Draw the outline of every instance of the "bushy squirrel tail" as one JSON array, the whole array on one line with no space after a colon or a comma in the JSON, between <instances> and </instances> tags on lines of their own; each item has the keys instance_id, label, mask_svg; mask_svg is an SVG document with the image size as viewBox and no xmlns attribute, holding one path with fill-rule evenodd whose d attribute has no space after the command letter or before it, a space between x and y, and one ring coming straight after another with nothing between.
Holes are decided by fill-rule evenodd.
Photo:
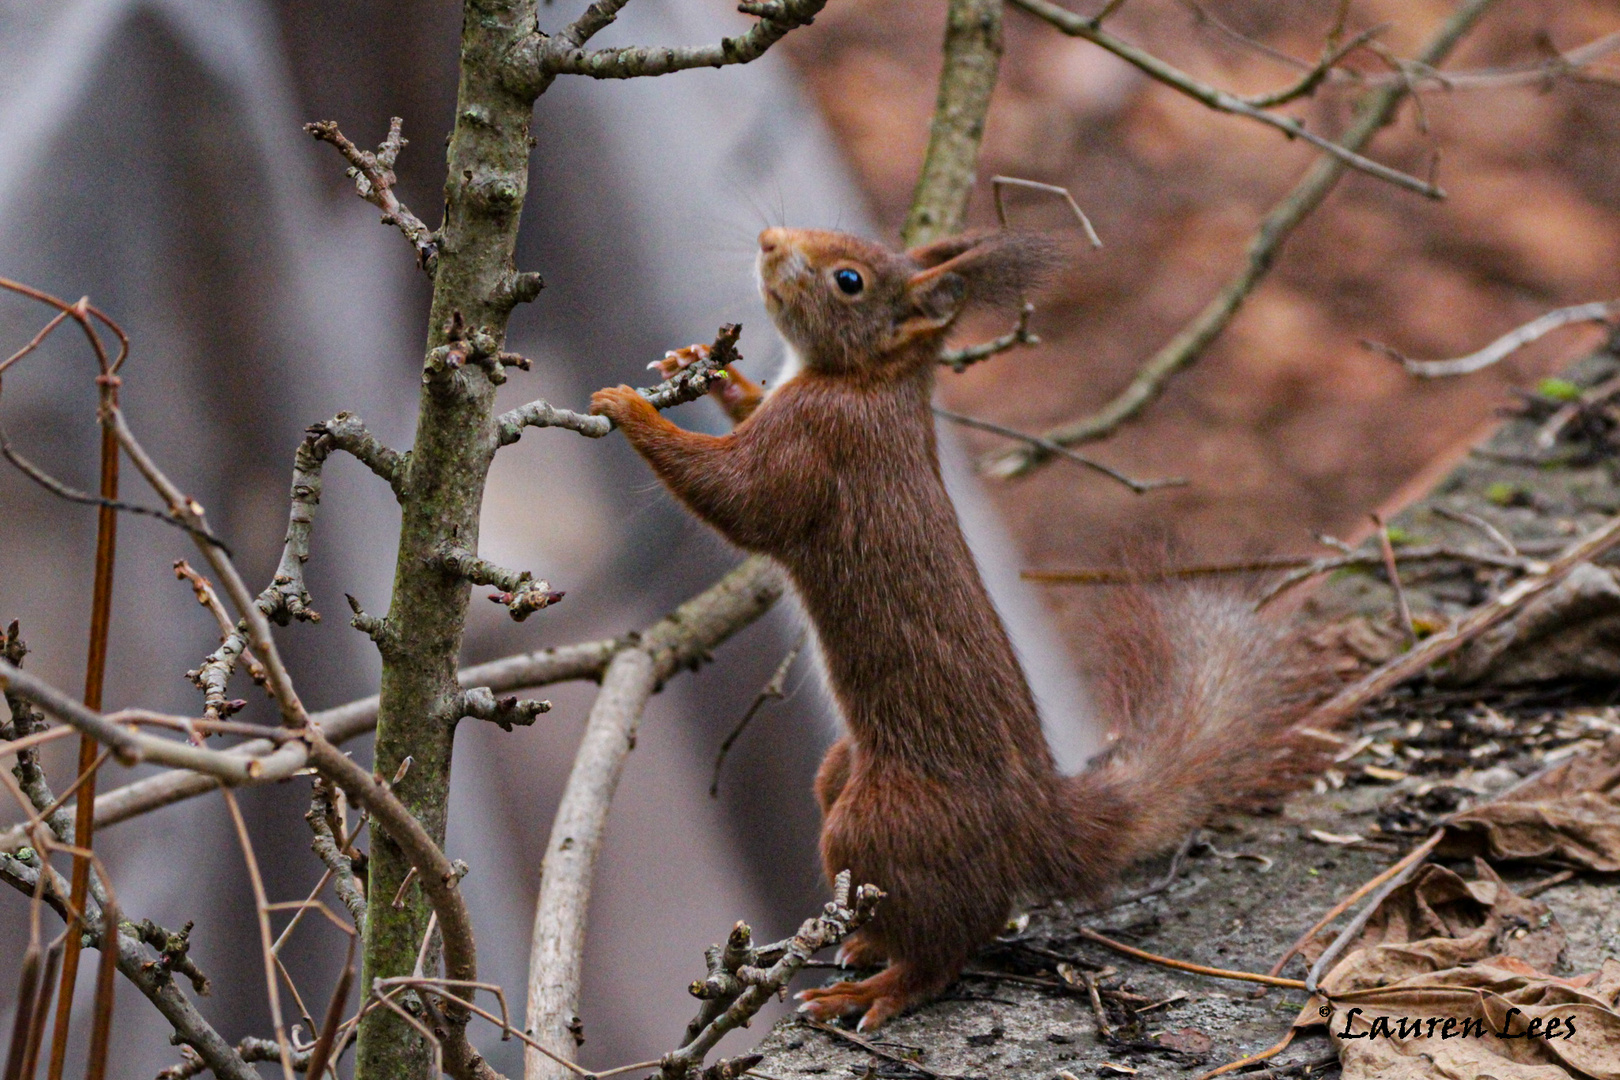
<instances>
[{"instance_id":1,"label":"bushy squirrel tail","mask_svg":"<svg viewBox=\"0 0 1620 1080\"><path fill-rule=\"evenodd\" d=\"M1110 747L1084 772L1065 781L1066 823L1072 828L1070 892L1092 895L1128 864L1176 846L1215 811L1258 805L1300 786L1327 763L1333 744L1296 726L1313 698L1311 682L1284 632L1259 618L1245 599L1228 593L1172 585L1119 589L1099 622L1102 651L1094 695L1112 739Z\"/></svg>"}]
</instances>

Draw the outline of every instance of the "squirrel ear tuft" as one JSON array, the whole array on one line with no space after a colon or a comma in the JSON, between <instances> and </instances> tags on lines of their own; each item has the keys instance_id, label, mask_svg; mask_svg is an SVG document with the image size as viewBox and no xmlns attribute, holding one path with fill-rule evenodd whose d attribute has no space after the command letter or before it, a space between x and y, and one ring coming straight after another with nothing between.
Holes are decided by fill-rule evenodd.
<instances>
[{"instance_id":1,"label":"squirrel ear tuft","mask_svg":"<svg viewBox=\"0 0 1620 1080\"><path fill-rule=\"evenodd\" d=\"M1061 245L1045 234L1008 230L974 232L948 238L910 251L907 255L926 269L913 277L907 288L919 302L924 291L938 291L947 278L958 278L962 284L955 291L952 315L966 306L1003 306L1021 302L1064 262ZM925 304L918 302L919 309L928 310Z\"/></svg>"}]
</instances>

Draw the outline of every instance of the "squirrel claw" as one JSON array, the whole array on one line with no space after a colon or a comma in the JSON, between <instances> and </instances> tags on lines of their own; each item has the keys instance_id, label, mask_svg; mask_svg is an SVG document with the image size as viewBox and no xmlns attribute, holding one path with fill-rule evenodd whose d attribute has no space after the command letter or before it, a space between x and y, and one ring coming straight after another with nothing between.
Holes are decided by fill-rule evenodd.
<instances>
[{"instance_id":1,"label":"squirrel claw","mask_svg":"<svg viewBox=\"0 0 1620 1080\"><path fill-rule=\"evenodd\" d=\"M886 973L858 982L841 981L829 987L807 989L795 995L800 1002L797 1012L825 1023L853 1013L862 1013L857 1031L866 1032L874 1030L913 1003L911 997L894 989Z\"/></svg>"},{"instance_id":2,"label":"squirrel claw","mask_svg":"<svg viewBox=\"0 0 1620 1080\"><path fill-rule=\"evenodd\" d=\"M881 951L873 946L860 935L856 935L845 941L838 949L835 958L838 965L843 968L864 969L882 967L887 958Z\"/></svg>"},{"instance_id":3,"label":"squirrel claw","mask_svg":"<svg viewBox=\"0 0 1620 1080\"><path fill-rule=\"evenodd\" d=\"M648 364L649 369L657 370L664 379L668 379L691 365L707 358L713 349L708 344L695 344L684 348L667 352L663 359Z\"/></svg>"}]
</instances>

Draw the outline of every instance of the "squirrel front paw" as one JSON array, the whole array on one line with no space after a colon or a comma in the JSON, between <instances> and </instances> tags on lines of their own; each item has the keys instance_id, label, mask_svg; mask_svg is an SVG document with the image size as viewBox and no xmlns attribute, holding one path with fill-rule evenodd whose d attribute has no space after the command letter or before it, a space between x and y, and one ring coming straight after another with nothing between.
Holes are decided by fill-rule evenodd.
<instances>
[{"instance_id":1,"label":"squirrel front paw","mask_svg":"<svg viewBox=\"0 0 1620 1080\"><path fill-rule=\"evenodd\" d=\"M656 409L635 389L627 385L601 389L592 394L590 414L605 416L621 427L657 416Z\"/></svg>"},{"instance_id":2,"label":"squirrel front paw","mask_svg":"<svg viewBox=\"0 0 1620 1080\"><path fill-rule=\"evenodd\" d=\"M712 351L712 346L705 344L695 344L684 348L667 352L663 359L650 363L647 368L657 371L662 378L667 380L693 364L708 358Z\"/></svg>"}]
</instances>

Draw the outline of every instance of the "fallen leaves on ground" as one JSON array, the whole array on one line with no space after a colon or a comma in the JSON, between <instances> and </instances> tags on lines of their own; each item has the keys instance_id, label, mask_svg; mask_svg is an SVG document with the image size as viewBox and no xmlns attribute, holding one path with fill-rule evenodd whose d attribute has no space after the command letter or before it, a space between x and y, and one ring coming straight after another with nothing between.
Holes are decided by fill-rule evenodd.
<instances>
[{"instance_id":1,"label":"fallen leaves on ground","mask_svg":"<svg viewBox=\"0 0 1620 1080\"><path fill-rule=\"evenodd\" d=\"M1442 854L1478 854L1495 861L1532 861L1608 873L1620 871L1620 737L1612 738L1594 752L1573 756L1499 799L1454 816L1447 824L1448 837Z\"/></svg>"},{"instance_id":2,"label":"fallen leaves on ground","mask_svg":"<svg viewBox=\"0 0 1620 1080\"><path fill-rule=\"evenodd\" d=\"M1565 934L1548 906L1516 894L1483 859L1550 862L1603 871L1620 870L1620 739L1612 739L1597 751L1573 757L1527 781L1504 798L1459 815L1448 824L1450 852L1475 852L1473 880L1438 865L1426 865L1382 902L1345 956L1328 971L1295 1026L1327 1024L1337 1043L1345 1080L1473 1080L1553 1080L1568 1077L1620 1080L1620 962L1607 958L1599 970L1568 978L1550 974L1564 950ZM1326 936L1302 951L1320 957Z\"/></svg>"}]
</instances>

